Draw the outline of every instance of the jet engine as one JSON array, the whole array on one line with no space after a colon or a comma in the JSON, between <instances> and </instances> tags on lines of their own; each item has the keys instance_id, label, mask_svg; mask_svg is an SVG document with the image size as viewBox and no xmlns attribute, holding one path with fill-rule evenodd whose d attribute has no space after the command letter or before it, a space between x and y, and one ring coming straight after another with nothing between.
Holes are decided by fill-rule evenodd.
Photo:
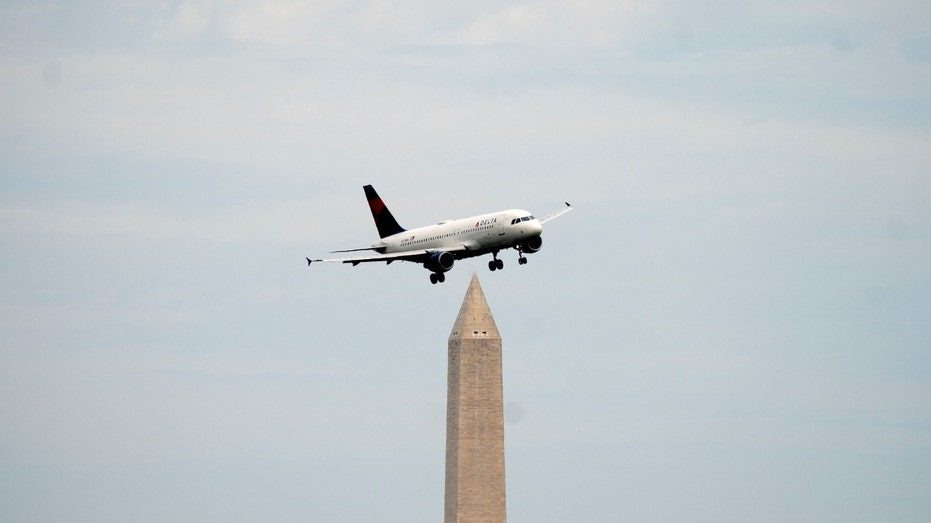
<instances>
[{"instance_id":1,"label":"jet engine","mask_svg":"<svg viewBox=\"0 0 931 523\"><path fill-rule=\"evenodd\" d=\"M530 253L535 253L539 251L542 247L542 243L543 241L541 236L536 236L525 241L520 244L520 247L523 252Z\"/></svg>"},{"instance_id":2,"label":"jet engine","mask_svg":"<svg viewBox=\"0 0 931 523\"><path fill-rule=\"evenodd\" d=\"M424 263L424 267L435 273L443 273L452 269L455 261L454 256L448 252L440 252L438 253L431 254L427 261Z\"/></svg>"}]
</instances>

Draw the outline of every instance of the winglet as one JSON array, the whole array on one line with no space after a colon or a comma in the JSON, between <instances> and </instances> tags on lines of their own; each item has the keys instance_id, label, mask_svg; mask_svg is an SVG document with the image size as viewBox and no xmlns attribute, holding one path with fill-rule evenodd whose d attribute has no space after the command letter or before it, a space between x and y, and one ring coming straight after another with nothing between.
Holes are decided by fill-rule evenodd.
<instances>
[{"instance_id":1,"label":"winglet","mask_svg":"<svg viewBox=\"0 0 931 523\"><path fill-rule=\"evenodd\" d=\"M375 190L372 185L365 185L363 188L370 207L371 212L379 234L381 238L404 232L404 228L400 226Z\"/></svg>"},{"instance_id":2,"label":"winglet","mask_svg":"<svg viewBox=\"0 0 931 523\"><path fill-rule=\"evenodd\" d=\"M306 258L308 266L310 266L312 262L312 260L308 257Z\"/></svg>"}]
</instances>

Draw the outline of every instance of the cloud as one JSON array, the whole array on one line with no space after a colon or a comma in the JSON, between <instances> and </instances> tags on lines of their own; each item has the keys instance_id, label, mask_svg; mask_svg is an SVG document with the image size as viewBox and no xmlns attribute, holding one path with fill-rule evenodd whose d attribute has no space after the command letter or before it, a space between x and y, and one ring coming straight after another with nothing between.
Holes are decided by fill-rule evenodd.
<instances>
[{"instance_id":1,"label":"cloud","mask_svg":"<svg viewBox=\"0 0 931 523\"><path fill-rule=\"evenodd\" d=\"M858 519L829 516L841 488L862 520L895 505L925 515L929 193L923 5L899 1L713 5L679 2L490 2L462 4L393 1L256 3L185 0L155 9L140 3L91 11L66 6L27 13L17 7L13 32L0 31L1 412L16 484L14 509L43 519L82 518L47 500L68 496L111 508L115 502L135 519L192 519L215 506L254 510L256 469L292 485L274 502L292 517L308 491L335 520L360 488L399 475L396 466L375 480L359 456L386 464L402 447L434 468L411 474L411 511L432 510L422 492L434 488L441 500L445 344L470 269L483 270L480 260L462 260L445 286L430 286L416 264L307 267L302 255L363 246L375 236L359 185L374 182L405 226L513 205L543 214L564 197L578 210L547 230L546 249L528 267L482 276L498 322L511 333L506 341L510 462L516 484L535 493L513 498L515 514L541 511L527 520L558 521L539 507L542 497L585 511L590 521L610 519L613 508L595 499L621 480L647 516L663 505L670 519L716 519L706 506L750 493L753 502L737 506L721 520L754 520L756 507L771 509L770 519ZM193 496L180 510L167 501L179 490L166 477L190 478L220 492L235 475L246 495ZM529 477L527 465L555 455L554 469L575 480L571 485ZM661 503L669 494L703 504L701 511ZM330 458L345 479L332 488L332 468L306 459ZM920 493L902 503L902 477ZM219 474L215 465L239 463L238 474Z\"/></svg>"},{"instance_id":2,"label":"cloud","mask_svg":"<svg viewBox=\"0 0 931 523\"><path fill-rule=\"evenodd\" d=\"M612 2L608 1L570 2L543 1L506 6L495 12L481 16L460 30L454 40L456 43L472 45L511 44L542 46L566 45L573 46L613 47L629 43L644 34L644 22L649 20L653 9L648 2Z\"/></svg>"},{"instance_id":3,"label":"cloud","mask_svg":"<svg viewBox=\"0 0 931 523\"><path fill-rule=\"evenodd\" d=\"M931 37L912 37L903 41L900 46L900 50L903 56L909 60L916 62L931 62Z\"/></svg>"},{"instance_id":4,"label":"cloud","mask_svg":"<svg viewBox=\"0 0 931 523\"><path fill-rule=\"evenodd\" d=\"M611 47L632 42L652 28L653 3L638 1L614 2L607 1L565 2L546 1L504 5L498 3L458 6L427 0L400 3L383 0L349 3L334 0L310 3L283 0L263 3L239 2L216 4L209 2L184 2L171 11L164 23L163 33L178 40L200 37L211 27L215 27L218 35L235 42L271 45L281 48L328 48L335 50L401 45L473 45L514 44L538 46L572 45L598 47Z\"/></svg>"},{"instance_id":5,"label":"cloud","mask_svg":"<svg viewBox=\"0 0 931 523\"><path fill-rule=\"evenodd\" d=\"M143 205L96 203L0 205L1 226L0 235L18 238L38 237L80 244L84 246L96 245L105 250L115 238L117 245L131 245L137 242L144 242L155 248L168 249L190 244L209 245L251 245L271 243L293 245L301 242L313 228L312 224L298 222L299 217L305 213L305 202L277 202L273 204L254 203L247 205L236 205L236 212L229 215L229 204L213 201L196 211L166 210L153 201Z\"/></svg>"},{"instance_id":6,"label":"cloud","mask_svg":"<svg viewBox=\"0 0 931 523\"><path fill-rule=\"evenodd\" d=\"M179 4L166 18L156 25L155 35L157 39L163 38L169 40L184 42L197 39L203 37L215 22L215 11L212 3L206 2L187 1Z\"/></svg>"},{"instance_id":7,"label":"cloud","mask_svg":"<svg viewBox=\"0 0 931 523\"><path fill-rule=\"evenodd\" d=\"M221 22L226 35L235 41L252 42L285 45L304 44L312 41L319 37L319 33L329 27L341 5L340 1L319 2L279 1L278 2L246 3L237 5L226 14Z\"/></svg>"}]
</instances>

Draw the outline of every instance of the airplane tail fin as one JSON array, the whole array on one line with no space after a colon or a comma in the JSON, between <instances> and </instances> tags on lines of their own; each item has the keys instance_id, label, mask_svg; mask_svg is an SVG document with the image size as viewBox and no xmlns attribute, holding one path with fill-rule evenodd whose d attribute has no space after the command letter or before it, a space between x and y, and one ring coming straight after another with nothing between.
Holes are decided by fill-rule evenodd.
<instances>
[{"instance_id":1,"label":"airplane tail fin","mask_svg":"<svg viewBox=\"0 0 931 523\"><path fill-rule=\"evenodd\" d=\"M383 238L406 231L398 223L377 193L371 185L364 185L364 189L367 200L380 237Z\"/></svg>"}]
</instances>

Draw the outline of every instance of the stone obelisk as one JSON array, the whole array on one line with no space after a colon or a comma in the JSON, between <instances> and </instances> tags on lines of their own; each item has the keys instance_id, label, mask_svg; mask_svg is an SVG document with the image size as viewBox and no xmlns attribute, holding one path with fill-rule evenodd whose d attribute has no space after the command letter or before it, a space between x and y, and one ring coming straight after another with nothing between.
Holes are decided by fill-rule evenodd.
<instances>
[{"instance_id":1,"label":"stone obelisk","mask_svg":"<svg viewBox=\"0 0 931 523\"><path fill-rule=\"evenodd\" d=\"M502 346L501 339L477 276L473 275L471 282L448 340L448 383L445 512L445 523L506 523L502 362Z\"/></svg>"}]
</instances>

